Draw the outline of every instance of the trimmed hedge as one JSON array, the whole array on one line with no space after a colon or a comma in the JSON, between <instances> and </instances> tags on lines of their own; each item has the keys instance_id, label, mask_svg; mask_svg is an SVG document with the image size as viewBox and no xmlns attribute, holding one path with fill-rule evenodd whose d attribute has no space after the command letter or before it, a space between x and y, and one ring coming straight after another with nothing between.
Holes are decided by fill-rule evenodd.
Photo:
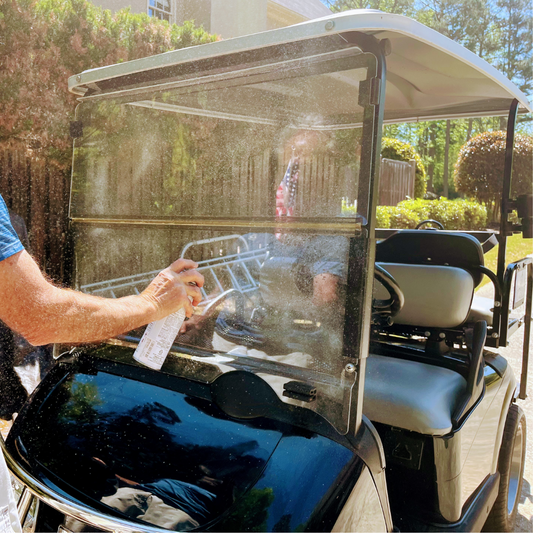
<instances>
[{"instance_id":1,"label":"trimmed hedge","mask_svg":"<svg viewBox=\"0 0 533 533\"><path fill-rule=\"evenodd\" d=\"M69 121L73 120L78 97L68 91L68 77L89 69L145 57L164 52L214 41L216 37L195 26L191 21L179 26L149 16L145 13L133 14L126 8L114 13L96 6L88 0L0 0L0 146L5 147L16 146L47 167L54 166L69 169L72 157L72 140L69 135Z\"/></svg>"},{"instance_id":2,"label":"trimmed hedge","mask_svg":"<svg viewBox=\"0 0 533 533\"><path fill-rule=\"evenodd\" d=\"M475 202L458 199L454 200L448 200L444 198L436 200L427 200L419 199L402 201L396 206L378 206L376 216L376 228L414 229L422 220L433 219L443 224L444 228L448 230L464 230L468 231L485 229L487 221L487 212L486 207ZM343 205L343 214L347 215L354 214L355 210L353 206Z\"/></svg>"},{"instance_id":3,"label":"trimmed hedge","mask_svg":"<svg viewBox=\"0 0 533 533\"><path fill-rule=\"evenodd\" d=\"M487 212L486 207L475 202L462 200L448 200L444 198L436 200L427 200L419 199L402 201L396 207L386 206L380 206L377 210L387 212L389 219L389 225L377 226L387 228L415 228L418 223L424 220L431 219L438 221L448 230L480 230L486 228L487 218ZM386 218L382 213L378 218L379 223L387 224Z\"/></svg>"}]
</instances>

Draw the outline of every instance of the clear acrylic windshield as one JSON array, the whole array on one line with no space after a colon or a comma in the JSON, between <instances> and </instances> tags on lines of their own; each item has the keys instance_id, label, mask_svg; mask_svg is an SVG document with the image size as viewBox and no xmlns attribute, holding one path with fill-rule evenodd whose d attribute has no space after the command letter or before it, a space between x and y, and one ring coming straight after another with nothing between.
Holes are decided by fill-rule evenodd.
<instances>
[{"instance_id":1,"label":"clear acrylic windshield","mask_svg":"<svg viewBox=\"0 0 533 533\"><path fill-rule=\"evenodd\" d=\"M198 380L242 367L258 374L271 385L283 401L315 410L332 422L341 434L346 431L351 391L357 374L344 372L345 301L350 243L366 238L361 230L369 206L357 206L358 190L368 190L368 176L359 175L365 109L359 105L359 87L369 76L369 56L353 49L278 66L257 79L234 77L230 82L192 83L167 91L146 92L132 101L106 99L84 102L78 111L84 135L76 140L70 216L76 233L76 287L84 291L109 298L141 292L157 272L182 256L197 261L205 279L204 300L187 324L187 332L177 337L169 359L183 357L194 359ZM143 331L135 331L125 338L134 343ZM367 260L358 258L356 262L363 271ZM356 322L361 320L361 312L355 308ZM365 249L360 243L352 249Z\"/></svg>"}]
</instances>

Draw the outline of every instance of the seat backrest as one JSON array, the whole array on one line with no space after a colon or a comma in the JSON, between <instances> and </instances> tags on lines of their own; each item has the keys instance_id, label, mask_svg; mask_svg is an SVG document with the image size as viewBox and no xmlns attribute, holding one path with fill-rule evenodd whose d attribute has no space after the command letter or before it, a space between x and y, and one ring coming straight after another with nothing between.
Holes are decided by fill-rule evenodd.
<instances>
[{"instance_id":1,"label":"seat backrest","mask_svg":"<svg viewBox=\"0 0 533 533\"><path fill-rule=\"evenodd\" d=\"M377 263L393 276L404 294L404 304L400 312L394 317L394 323L403 325L444 329L460 326L468 317L474 292L474 280L468 271L456 267L435 265L418 265L395 263ZM376 281L374 288L374 297L381 299L386 299L389 293Z\"/></svg>"},{"instance_id":2,"label":"seat backrest","mask_svg":"<svg viewBox=\"0 0 533 533\"><path fill-rule=\"evenodd\" d=\"M477 239L468 234L433 230L401 230L376 245L376 263L389 263L419 265L434 265L455 267L463 269L470 273L476 287L482 282L483 274L478 267L484 266L483 251L481 245Z\"/></svg>"}]
</instances>

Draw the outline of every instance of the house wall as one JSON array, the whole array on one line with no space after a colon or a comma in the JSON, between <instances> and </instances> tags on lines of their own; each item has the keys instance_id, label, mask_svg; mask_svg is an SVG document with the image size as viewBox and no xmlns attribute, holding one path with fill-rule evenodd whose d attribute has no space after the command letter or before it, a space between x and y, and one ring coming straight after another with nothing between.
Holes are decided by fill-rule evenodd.
<instances>
[{"instance_id":1,"label":"house wall","mask_svg":"<svg viewBox=\"0 0 533 533\"><path fill-rule=\"evenodd\" d=\"M211 32L222 36L226 39L267 30L267 0L255 0L251 3L250 0L211 0Z\"/></svg>"},{"instance_id":2,"label":"house wall","mask_svg":"<svg viewBox=\"0 0 533 533\"><path fill-rule=\"evenodd\" d=\"M280 28L306 21L309 18L288 9L284 6L269 0L268 4L266 21L268 30Z\"/></svg>"},{"instance_id":3,"label":"house wall","mask_svg":"<svg viewBox=\"0 0 533 533\"><path fill-rule=\"evenodd\" d=\"M267 25L266 29L274 29L284 27L303 22L310 19L319 18L331 15L331 11L319 0L268 0L267 17Z\"/></svg>"},{"instance_id":4,"label":"house wall","mask_svg":"<svg viewBox=\"0 0 533 533\"><path fill-rule=\"evenodd\" d=\"M211 12L212 0L173 0L176 5L175 11L177 17L172 21L180 25L185 21L193 20L196 26L202 26L207 32L214 33L211 28Z\"/></svg>"},{"instance_id":5,"label":"house wall","mask_svg":"<svg viewBox=\"0 0 533 533\"><path fill-rule=\"evenodd\" d=\"M95 5L103 8L104 9L108 9L114 12L126 7L130 7L133 13L147 13L148 5L148 0L92 0Z\"/></svg>"},{"instance_id":6,"label":"house wall","mask_svg":"<svg viewBox=\"0 0 533 533\"><path fill-rule=\"evenodd\" d=\"M318 0L171 0L172 10L172 17L171 21L180 25L187 20L194 20L197 26L201 26L210 33L216 34L226 39L296 24L314 18L325 16L332 12ZM129 7L133 13L148 13L148 0L92 0L94 4L114 12L125 7Z\"/></svg>"}]
</instances>

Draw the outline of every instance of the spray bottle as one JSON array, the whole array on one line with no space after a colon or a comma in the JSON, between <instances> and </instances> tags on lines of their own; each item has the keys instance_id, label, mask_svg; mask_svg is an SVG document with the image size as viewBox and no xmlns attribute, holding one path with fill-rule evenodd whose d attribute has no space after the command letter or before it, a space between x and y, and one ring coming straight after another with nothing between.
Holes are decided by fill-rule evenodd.
<instances>
[{"instance_id":1,"label":"spray bottle","mask_svg":"<svg viewBox=\"0 0 533 533\"><path fill-rule=\"evenodd\" d=\"M163 319L148 324L141 340L135 351L133 356L135 360L155 370L160 370L181 327L185 319L185 309L181 308L176 312L169 315ZM192 302L192 296L188 298Z\"/></svg>"}]
</instances>

